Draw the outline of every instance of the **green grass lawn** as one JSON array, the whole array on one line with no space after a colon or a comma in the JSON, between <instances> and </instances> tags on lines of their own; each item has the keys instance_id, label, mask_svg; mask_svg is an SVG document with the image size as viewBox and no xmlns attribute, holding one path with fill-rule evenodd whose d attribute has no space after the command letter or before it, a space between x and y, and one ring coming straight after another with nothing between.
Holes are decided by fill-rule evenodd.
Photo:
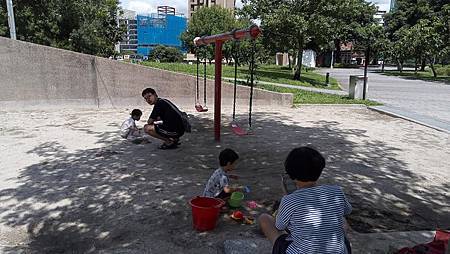
<instances>
[{"instance_id":1,"label":"green grass lawn","mask_svg":"<svg viewBox=\"0 0 450 254\"><path fill-rule=\"evenodd\" d=\"M257 79L263 81L301 86L323 88L328 88L322 83L325 83L325 77L310 70L307 72L304 71L302 80L298 81L292 79L291 71L285 67L270 65L258 66ZM356 100L341 96L311 92L292 88L288 88L265 84L258 83L256 87L263 89L283 93L292 93L294 96L294 104L362 104L370 106L381 105L381 104L372 101ZM196 75L196 65L192 65L179 63L160 63L143 61L142 65L171 71L189 74ZM234 78L234 66L224 66L223 67L223 77L230 78ZM238 79L247 79L248 73L248 68L244 67L240 67L238 70ZM207 65L207 76L212 77L214 76L214 65ZM329 79L332 85L331 88L336 90L339 89L337 80ZM200 75L203 73L201 70ZM244 82L238 82L241 84Z\"/></svg>"},{"instance_id":2,"label":"green grass lawn","mask_svg":"<svg viewBox=\"0 0 450 254\"><path fill-rule=\"evenodd\" d=\"M258 87L264 89L276 92L285 93L292 93L294 96L294 104L363 104L368 106L372 106L383 105L374 101L364 100L360 100L350 99L349 97L345 97L336 95L316 93L307 91L290 88L281 87L270 85L259 84Z\"/></svg>"},{"instance_id":3,"label":"green grass lawn","mask_svg":"<svg viewBox=\"0 0 450 254\"><path fill-rule=\"evenodd\" d=\"M450 76L442 76L438 75L435 79L431 71L420 72L419 70L416 74L414 71L404 71L400 73L400 71L396 71L388 70L390 71L378 72L379 73L388 76L395 76L402 77L406 79L420 80L427 81L438 81L443 82L447 84L450 84Z\"/></svg>"},{"instance_id":4,"label":"green grass lawn","mask_svg":"<svg viewBox=\"0 0 450 254\"><path fill-rule=\"evenodd\" d=\"M256 75L256 80L262 81L285 84L328 89L336 90L340 90L338 83L334 78L330 78L331 87L327 87L325 84L325 76L311 71L302 70L302 76L301 80L293 80L293 76L291 71L289 68L272 65L260 65L257 70ZM196 75L196 65L183 64L179 63L161 63L144 61L140 64L147 66L177 72L188 73L186 74ZM234 66L223 65L222 74L224 78L234 78ZM247 66L238 67L238 79L246 79L249 75L249 71ZM214 65L207 65L207 76L211 77L214 76ZM200 75L203 75L203 67L201 64L200 69Z\"/></svg>"}]
</instances>

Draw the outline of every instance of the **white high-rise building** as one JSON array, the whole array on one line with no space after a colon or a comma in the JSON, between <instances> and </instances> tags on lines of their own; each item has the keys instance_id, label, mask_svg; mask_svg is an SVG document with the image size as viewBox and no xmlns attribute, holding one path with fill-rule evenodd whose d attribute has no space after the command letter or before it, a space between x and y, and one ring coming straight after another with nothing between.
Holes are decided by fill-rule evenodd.
<instances>
[{"instance_id":1,"label":"white high-rise building","mask_svg":"<svg viewBox=\"0 0 450 254\"><path fill-rule=\"evenodd\" d=\"M206 7L215 6L215 5L220 6L224 8L233 9L235 8L235 0L188 0L188 18L192 17L193 13L200 8L206 6Z\"/></svg>"},{"instance_id":2,"label":"white high-rise building","mask_svg":"<svg viewBox=\"0 0 450 254\"><path fill-rule=\"evenodd\" d=\"M117 44L116 45L116 50L117 52L130 51L136 53L137 51L138 42L137 37L137 18L136 13L135 11L127 10L123 10L123 14L119 16L118 24L120 25L124 25L126 28L126 32L123 37L122 41L121 41Z\"/></svg>"}]
</instances>

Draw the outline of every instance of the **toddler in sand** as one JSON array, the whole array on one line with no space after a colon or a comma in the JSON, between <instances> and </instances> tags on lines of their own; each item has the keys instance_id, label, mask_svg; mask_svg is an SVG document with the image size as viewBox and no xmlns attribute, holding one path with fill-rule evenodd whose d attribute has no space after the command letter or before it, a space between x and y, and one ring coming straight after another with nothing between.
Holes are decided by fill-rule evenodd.
<instances>
[{"instance_id":1,"label":"toddler in sand","mask_svg":"<svg viewBox=\"0 0 450 254\"><path fill-rule=\"evenodd\" d=\"M138 109L133 109L131 113L131 117L129 118L123 122L120 129L120 133L121 137L135 143L140 143L146 140L148 140L143 136L143 132L139 129L137 127L135 121L139 121L142 115L142 111Z\"/></svg>"},{"instance_id":2,"label":"toddler in sand","mask_svg":"<svg viewBox=\"0 0 450 254\"><path fill-rule=\"evenodd\" d=\"M219 156L219 161L220 167L216 170L214 172L209 179L204 189L203 196L210 197L214 197L224 199L230 198L232 192L240 191L240 188L235 188L231 187L229 182L229 178L237 179L237 176L228 174L235 169L236 163L239 157L237 153L231 149L226 148L222 151Z\"/></svg>"}]
</instances>

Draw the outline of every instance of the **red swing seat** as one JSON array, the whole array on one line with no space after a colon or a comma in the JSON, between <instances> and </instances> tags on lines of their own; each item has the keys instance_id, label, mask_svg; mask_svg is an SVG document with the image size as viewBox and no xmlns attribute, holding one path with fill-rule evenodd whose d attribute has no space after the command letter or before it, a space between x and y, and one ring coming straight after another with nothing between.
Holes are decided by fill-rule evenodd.
<instances>
[{"instance_id":1,"label":"red swing seat","mask_svg":"<svg viewBox=\"0 0 450 254\"><path fill-rule=\"evenodd\" d=\"M232 130L236 135L241 136L248 135L249 133L238 125L236 122L231 122L230 125Z\"/></svg>"},{"instance_id":2,"label":"red swing seat","mask_svg":"<svg viewBox=\"0 0 450 254\"><path fill-rule=\"evenodd\" d=\"M197 103L195 106L195 109L199 112L207 112L208 110L209 109L205 106L201 106L203 105Z\"/></svg>"}]
</instances>

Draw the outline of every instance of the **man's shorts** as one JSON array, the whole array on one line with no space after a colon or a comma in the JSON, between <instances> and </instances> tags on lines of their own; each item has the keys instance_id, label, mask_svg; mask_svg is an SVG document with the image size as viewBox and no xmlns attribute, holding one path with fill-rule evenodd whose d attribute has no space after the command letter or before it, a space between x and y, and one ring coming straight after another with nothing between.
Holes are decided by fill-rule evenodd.
<instances>
[{"instance_id":1,"label":"man's shorts","mask_svg":"<svg viewBox=\"0 0 450 254\"><path fill-rule=\"evenodd\" d=\"M285 240L288 235L289 234L282 234L277 238L275 242L272 250L272 254L285 254L287 249L292 242L292 241Z\"/></svg>"},{"instance_id":2,"label":"man's shorts","mask_svg":"<svg viewBox=\"0 0 450 254\"><path fill-rule=\"evenodd\" d=\"M174 138L176 139L180 137L184 134L184 130L183 132L169 131L169 128L166 128L168 127L162 124L158 124L160 125L155 125L155 129L156 133L163 137L168 138Z\"/></svg>"}]
</instances>

